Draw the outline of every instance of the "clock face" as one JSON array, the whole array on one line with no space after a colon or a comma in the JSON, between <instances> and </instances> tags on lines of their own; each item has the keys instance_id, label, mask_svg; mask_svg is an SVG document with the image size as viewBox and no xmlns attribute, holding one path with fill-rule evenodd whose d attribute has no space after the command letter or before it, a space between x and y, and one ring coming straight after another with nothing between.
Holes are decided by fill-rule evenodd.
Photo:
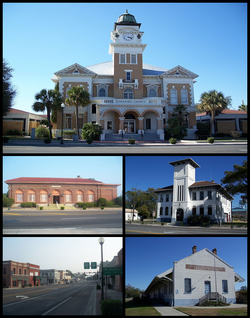
<instances>
[{"instance_id":1,"label":"clock face","mask_svg":"<svg viewBox=\"0 0 250 318\"><path fill-rule=\"evenodd\" d=\"M134 36L132 33L126 32L128 33L124 33L123 36L124 40L129 41L133 40Z\"/></svg>"}]
</instances>

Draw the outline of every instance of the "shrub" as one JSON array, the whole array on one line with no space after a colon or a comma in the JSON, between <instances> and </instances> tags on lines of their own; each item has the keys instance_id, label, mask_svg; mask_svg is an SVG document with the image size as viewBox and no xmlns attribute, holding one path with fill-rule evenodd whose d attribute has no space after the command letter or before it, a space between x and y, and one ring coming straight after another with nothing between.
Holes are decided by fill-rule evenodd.
<instances>
[{"instance_id":1,"label":"shrub","mask_svg":"<svg viewBox=\"0 0 250 318\"><path fill-rule=\"evenodd\" d=\"M241 137L241 133L237 131L231 131L229 132L233 139L237 139L237 138Z\"/></svg>"},{"instance_id":2,"label":"shrub","mask_svg":"<svg viewBox=\"0 0 250 318\"><path fill-rule=\"evenodd\" d=\"M104 210L104 207L102 205L101 210Z\"/></svg>"},{"instance_id":3,"label":"shrub","mask_svg":"<svg viewBox=\"0 0 250 318\"><path fill-rule=\"evenodd\" d=\"M93 140L94 139L89 138L87 140L86 138L86 142L89 144L92 144Z\"/></svg>"},{"instance_id":4,"label":"shrub","mask_svg":"<svg viewBox=\"0 0 250 318\"><path fill-rule=\"evenodd\" d=\"M123 202L123 200L122 196L120 196L114 199L114 203L117 205L122 206Z\"/></svg>"},{"instance_id":5,"label":"shrub","mask_svg":"<svg viewBox=\"0 0 250 318\"><path fill-rule=\"evenodd\" d=\"M97 285L97 289L101 289L101 287L98 283Z\"/></svg>"},{"instance_id":6,"label":"shrub","mask_svg":"<svg viewBox=\"0 0 250 318\"><path fill-rule=\"evenodd\" d=\"M208 143L213 144L214 142L214 137L211 137L207 138Z\"/></svg>"},{"instance_id":7,"label":"shrub","mask_svg":"<svg viewBox=\"0 0 250 318\"><path fill-rule=\"evenodd\" d=\"M177 140L176 138L170 138L169 141L171 144L176 144Z\"/></svg>"},{"instance_id":8,"label":"shrub","mask_svg":"<svg viewBox=\"0 0 250 318\"><path fill-rule=\"evenodd\" d=\"M42 210L43 210L43 206L40 206L39 209Z\"/></svg>"},{"instance_id":9,"label":"shrub","mask_svg":"<svg viewBox=\"0 0 250 318\"><path fill-rule=\"evenodd\" d=\"M119 315L123 315L123 313L122 302L120 300L116 300L110 299L112 300L103 300L101 303L101 309L102 315Z\"/></svg>"},{"instance_id":10,"label":"shrub","mask_svg":"<svg viewBox=\"0 0 250 318\"><path fill-rule=\"evenodd\" d=\"M83 125L82 132L81 134L83 139L87 141L88 140L92 139L93 140L100 140L100 136L102 133L102 128L100 124L95 124L87 123Z\"/></svg>"},{"instance_id":11,"label":"shrub","mask_svg":"<svg viewBox=\"0 0 250 318\"><path fill-rule=\"evenodd\" d=\"M51 143L51 139L50 138L46 138L45 140L44 138L44 143L49 144L47 143Z\"/></svg>"},{"instance_id":12,"label":"shrub","mask_svg":"<svg viewBox=\"0 0 250 318\"><path fill-rule=\"evenodd\" d=\"M210 223L211 217L207 215L191 215L187 218L187 222L190 224L195 225L202 225L204 222L206 225L206 226Z\"/></svg>"},{"instance_id":13,"label":"shrub","mask_svg":"<svg viewBox=\"0 0 250 318\"><path fill-rule=\"evenodd\" d=\"M129 144L135 144L135 139L133 138L129 138L131 139L128 139Z\"/></svg>"},{"instance_id":14,"label":"shrub","mask_svg":"<svg viewBox=\"0 0 250 318\"><path fill-rule=\"evenodd\" d=\"M14 129L10 129L12 130L9 130L5 133L8 135L22 135L22 132L20 130Z\"/></svg>"},{"instance_id":15,"label":"shrub","mask_svg":"<svg viewBox=\"0 0 250 318\"><path fill-rule=\"evenodd\" d=\"M66 208L63 206L62 205L60 209L63 210Z\"/></svg>"},{"instance_id":16,"label":"shrub","mask_svg":"<svg viewBox=\"0 0 250 318\"><path fill-rule=\"evenodd\" d=\"M36 203L34 202L23 202L22 204L21 202L21 207L26 208L36 207Z\"/></svg>"},{"instance_id":17,"label":"shrub","mask_svg":"<svg viewBox=\"0 0 250 318\"><path fill-rule=\"evenodd\" d=\"M36 137L44 137L48 138L50 137L49 135L49 131L48 127L44 126L45 125L41 125L39 126L35 129L35 133Z\"/></svg>"},{"instance_id":18,"label":"shrub","mask_svg":"<svg viewBox=\"0 0 250 318\"><path fill-rule=\"evenodd\" d=\"M3 137L3 141L4 143L8 143L9 139L8 137L4 136Z\"/></svg>"},{"instance_id":19,"label":"shrub","mask_svg":"<svg viewBox=\"0 0 250 318\"><path fill-rule=\"evenodd\" d=\"M3 207L7 207L10 206L10 207L14 204L15 200L12 198L8 198L6 194L3 194Z\"/></svg>"},{"instance_id":20,"label":"shrub","mask_svg":"<svg viewBox=\"0 0 250 318\"><path fill-rule=\"evenodd\" d=\"M98 206L107 206L108 201L106 199L101 197L102 198L99 198L97 202Z\"/></svg>"},{"instance_id":21,"label":"shrub","mask_svg":"<svg viewBox=\"0 0 250 318\"><path fill-rule=\"evenodd\" d=\"M75 131L71 130L64 130L63 132L63 136L71 138L73 138L73 134L74 135L77 133Z\"/></svg>"}]
</instances>

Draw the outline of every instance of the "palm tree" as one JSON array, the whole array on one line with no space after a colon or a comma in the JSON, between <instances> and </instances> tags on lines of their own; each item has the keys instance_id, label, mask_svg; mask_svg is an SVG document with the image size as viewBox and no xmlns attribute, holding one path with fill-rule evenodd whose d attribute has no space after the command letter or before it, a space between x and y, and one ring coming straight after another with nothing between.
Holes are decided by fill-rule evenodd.
<instances>
[{"instance_id":1,"label":"palm tree","mask_svg":"<svg viewBox=\"0 0 250 318\"><path fill-rule=\"evenodd\" d=\"M49 128L50 138L52 138L51 124L50 117L51 111L54 109L59 109L60 106L63 100L62 95L58 92L59 91L42 89L40 92L35 95L35 99L37 100L32 106L33 110L37 112L47 110L47 119Z\"/></svg>"},{"instance_id":2,"label":"palm tree","mask_svg":"<svg viewBox=\"0 0 250 318\"><path fill-rule=\"evenodd\" d=\"M200 104L197 105L198 111L202 112L203 111L210 115L211 117L210 136L215 133L214 132L214 119L221 111L225 109L230 105L231 105L231 97L224 97L223 93L222 92L218 92L215 90L211 90L213 91L205 92L203 93L200 98Z\"/></svg>"},{"instance_id":3,"label":"palm tree","mask_svg":"<svg viewBox=\"0 0 250 318\"><path fill-rule=\"evenodd\" d=\"M65 102L68 106L72 106L72 105L76 107L76 128L77 136L79 136L79 129L78 120L79 106L82 107L84 107L88 105L89 103L89 98L90 96L88 91L82 86L77 86L69 89L67 92L68 97Z\"/></svg>"},{"instance_id":4,"label":"palm tree","mask_svg":"<svg viewBox=\"0 0 250 318\"><path fill-rule=\"evenodd\" d=\"M173 110L173 114L174 113L176 118L178 119L180 126L184 126L185 124L185 119L187 114L188 116L189 112L187 111L187 107L181 104L177 105Z\"/></svg>"}]
</instances>

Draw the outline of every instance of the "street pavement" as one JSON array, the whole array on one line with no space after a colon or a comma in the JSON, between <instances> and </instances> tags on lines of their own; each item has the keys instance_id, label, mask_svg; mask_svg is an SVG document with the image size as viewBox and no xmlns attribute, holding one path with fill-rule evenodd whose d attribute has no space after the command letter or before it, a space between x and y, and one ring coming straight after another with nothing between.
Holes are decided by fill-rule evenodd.
<instances>
[{"instance_id":1,"label":"street pavement","mask_svg":"<svg viewBox=\"0 0 250 318\"><path fill-rule=\"evenodd\" d=\"M142 235L146 234L153 235L220 235L247 235L247 226L243 227L237 227L235 224L233 228L229 226L222 226L221 228L216 226L207 227L191 226L186 226L164 225L163 226L160 224L155 222L155 224L145 224L135 223L131 224L127 223L125 225L125 231L126 235Z\"/></svg>"},{"instance_id":2,"label":"street pavement","mask_svg":"<svg viewBox=\"0 0 250 318\"><path fill-rule=\"evenodd\" d=\"M8 209L4 208L3 213L3 234L47 234L45 235L57 234L122 234L123 224L123 217L122 208L107 208L103 210L99 209L92 209L82 210L78 209L72 210L42 210L15 208Z\"/></svg>"},{"instance_id":3,"label":"street pavement","mask_svg":"<svg viewBox=\"0 0 250 318\"><path fill-rule=\"evenodd\" d=\"M70 284L51 284L38 287L15 288L3 289L3 314L6 315L101 315L101 290L96 290L96 281L87 281L85 282L81 282ZM107 298L104 291L104 299L120 299L123 303L123 293L115 290L107 289Z\"/></svg>"},{"instance_id":4,"label":"street pavement","mask_svg":"<svg viewBox=\"0 0 250 318\"><path fill-rule=\"evenodd\" d=\"M174 145L173 145L166 141L159 141L155 142L149 141L137 141L134 145L130 145L127 141L96 141L91 144L88 144L84 141L72 142L74 141L65 141L63 145L57 140L52 140L51 144L46 144L41 140L22 139L20 140L9 140L9 142L3 145L3 153L6 154L32 153L37 154L69 153L71 154L75 153L94 154L135 154L139 153L142 154L155 152L155 154L164 153L170 153L179 154L177 153L204 154L247 154L247 141L216 141L213 145L205 141L203 142L193 140L191 141L185 140L178 142Z\"/></svg>"}]
</instances>

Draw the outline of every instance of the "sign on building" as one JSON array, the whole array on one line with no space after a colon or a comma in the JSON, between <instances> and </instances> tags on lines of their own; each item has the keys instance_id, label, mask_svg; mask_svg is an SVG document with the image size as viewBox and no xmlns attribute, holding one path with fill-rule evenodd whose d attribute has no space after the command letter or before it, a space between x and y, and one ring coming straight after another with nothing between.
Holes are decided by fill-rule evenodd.
<instances>
[{"instance_id":1,"label":"sign on building","mask_svg":"<svg viewBox=\"0 0 250 318\"><path fill-rule=\"evenodd\" d=\"M123 275L123 268L121 267L104 267L103 270L103 275L112 275L110 276L115 275L113 276L118 275Z\"/></svg>"}]
</instances>

